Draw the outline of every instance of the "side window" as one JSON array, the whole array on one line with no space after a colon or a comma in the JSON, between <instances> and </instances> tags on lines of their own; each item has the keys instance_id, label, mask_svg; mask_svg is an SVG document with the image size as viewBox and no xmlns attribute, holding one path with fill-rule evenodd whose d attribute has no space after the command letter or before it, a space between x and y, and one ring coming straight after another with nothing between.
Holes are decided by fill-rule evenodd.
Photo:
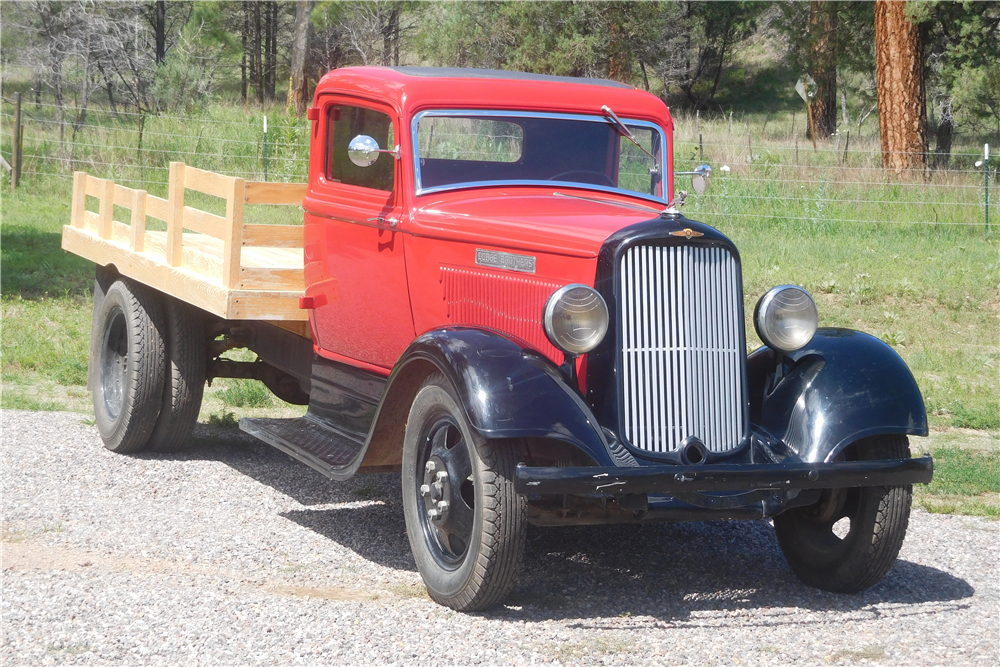
<instances>
[{"instance_id":1,"label":"side window","mask_svg":"<svg viewBox=\"0 0 1000 667\"><path fill-rule=\"evenodd\" d=\"M328 125L327 177L330 181L387 191L392 191L394 183L395 160L391 154L380 154L379 159L370 167L358 167L348 158L348 147L352 139L359 134L368 135L375 139L382 149L394 149L395 141L392 122L388 115L369 109L345 105L336 105L329 109L327 121Z\"/></svg>"},{"instance_id":2,"label":"side window","mask_svg":"<svg viewBox=\"0 0 1000 667\"><path fill-rule=\"evenodd\" d=\"M661 196L661 176L659 172L659 159L654 160L631 142L624 138L620 138L619 177L618 187L640 193ZM642 146L648 151L659 158L660 150L660 137L659 133L647 127L628 126L633 135Z\"/></svg>"}]
</instances>

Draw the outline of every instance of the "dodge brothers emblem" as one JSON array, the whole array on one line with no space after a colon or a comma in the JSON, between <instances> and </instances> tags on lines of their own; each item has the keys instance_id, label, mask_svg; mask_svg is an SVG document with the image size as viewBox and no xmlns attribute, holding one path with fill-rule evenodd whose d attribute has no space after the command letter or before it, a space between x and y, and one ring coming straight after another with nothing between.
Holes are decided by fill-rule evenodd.
<instances>
[{"instance_id":1,"label":"dodge brothers emblem","mask_svg":"<svg viewBox=\"0 0 1000 667\"><path fill-rule=\"evenodd\" d=\"M532 256L527 256L483 249L476 249L476 255L475 262L477 265L534 274L535 270L536 258Z\"/></svg>"},{"instance_id":2,"label":"dodge brothers emblem","mask_svg":"<svg viewBox=\"0 0 1000 667\"><path fill-rule=\"evenodd\" d=\"M694 237L700 237L704 235L703 233L693 230L689 228L684 228L686 229L670 232L670 235L680 237L684 237L689 240Z\"/></svg>"}]
</instances>

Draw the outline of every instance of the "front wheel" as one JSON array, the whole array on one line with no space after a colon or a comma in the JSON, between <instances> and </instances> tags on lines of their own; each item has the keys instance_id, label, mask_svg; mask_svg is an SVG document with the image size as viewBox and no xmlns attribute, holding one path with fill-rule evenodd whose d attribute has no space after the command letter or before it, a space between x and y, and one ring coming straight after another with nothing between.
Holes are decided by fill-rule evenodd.
<instances>
[{"instance_id":1,"label":"front wheel","mask_svg":"<svg viewBox=\"0 0 1000 667\"><path fill-rule=\"evenodd\" d=\"M450 383L441 375L435 374L426 380L414 399L406 425L402 466L402 487L405 522L414 558L430 595L436 602L460 611L478 611L499 603L513 588L524 549L526 526L525 500L514 491L514 477L519 455L513 443L501 441L487 443L473 431Z\"/></svg>"},{"instance_id":2,"label":"front wheel","mask_svg":"<svg viewBox=\"0 0 1000 667\"><path fill-rule=\"evenodd\" d=\"M883 579L894 563L905 537L911 505L912 486L904 485L827 490L815 505L790 510L774 518L774 527L778 541L793 571L809 586L838 593L854 593L869 588ZM907 436L892 434L872 437L861 441L854 447L856 460L901 459L910 457Z\"/></svg>"}]
</instances>

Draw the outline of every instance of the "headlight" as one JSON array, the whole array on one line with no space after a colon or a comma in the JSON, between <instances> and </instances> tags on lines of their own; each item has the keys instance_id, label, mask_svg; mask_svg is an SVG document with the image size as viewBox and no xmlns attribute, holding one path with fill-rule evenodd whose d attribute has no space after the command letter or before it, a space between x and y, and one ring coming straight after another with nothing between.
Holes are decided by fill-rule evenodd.
<instances>
[{"instance_id":1,"label":"headlight","mask_svg":"<svg viewBox=\"0 0 1000 667\"><path fill-rule=\"evenodd\" d=\"M550 296L544 309L543 322L544 329L550 341L558 348L567 354L578 355L591 351L602 341L608 329L609 317L607 306L598 292L591 287L581 284L570 284L559 289Z\"/></svg>"},{"instance_id":2,"label":"headlight","mask_svg":"<svg viewBox=\"0 0 1000 667\"><path fill-rule=\"evenodd\" d=\"M756 332L765 345L784 352L790 352L800 349L808 344L815 334L818 324L818 312L814 301L807 291L797 286L783 285L772 288L760 299L755 309L754 322Z\"/></svg>"}]
</instances>

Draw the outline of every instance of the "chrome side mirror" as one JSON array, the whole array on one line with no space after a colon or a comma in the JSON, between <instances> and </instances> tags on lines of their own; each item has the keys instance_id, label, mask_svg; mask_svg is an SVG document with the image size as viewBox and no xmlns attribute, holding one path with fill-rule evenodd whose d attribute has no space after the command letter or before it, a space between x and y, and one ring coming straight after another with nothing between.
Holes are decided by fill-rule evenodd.
<instances>
[{"instance_id":1,"label":"chrome side mirror","mask_svg":"<svg viewBox=\"0 0 1000 667\"><path fill-rule=\"evenodd\" d=\"M688 172L675 172L675 176L692 176L692 183L694 191L698 194L702 194L707 191L711 183L711 179L713 171L711 167L707 164L701 164L694 171Z\"/></svg>"},{"instance_id":2,"label":"chrome side mirror","mask_svg":"<svg viewBox=\"0 0 1000 667\"><path fill-rule=\"evenodd\" d=\"M360 167L369 167L377 161L381 150L376 140L370 136L366 135L358 135L350 141L348 148L348 155L352 163Z\"/></svg>"},{"instance_id":3,"label":"chrome side mirror","mask_svg":"<svg viewBox=\"0 0 1000 667\"><path fill-rule=\"evenodd\" d=\"M707 191L711 184L712 168L707 164L703 164L696 167L692 182L693 188L697 194L702 194Z\"/></svg>"}]
</instances>

